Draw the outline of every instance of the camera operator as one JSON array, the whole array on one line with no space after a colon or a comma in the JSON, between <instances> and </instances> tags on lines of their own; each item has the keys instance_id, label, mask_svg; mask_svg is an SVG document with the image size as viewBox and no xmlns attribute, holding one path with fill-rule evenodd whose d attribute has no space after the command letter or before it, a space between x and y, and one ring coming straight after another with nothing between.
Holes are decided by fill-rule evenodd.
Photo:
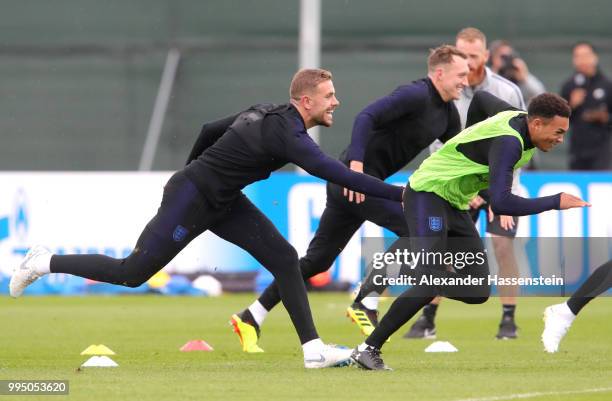
<instances>
[{"instance_id":1,"label":"camera operator","mask_svg":"<svg viewBox=\"0 0 612 401\"><path fill-rule=\"evenodd\" d=\"M527 65L523 59L519 57L517 53L507 41L503 40L498 40L491 43L490 47L491 61L491 69L498 74L516 84L520 89L527 104L529 103L530 99L544 92L545 88L541 81L529 72Z\"/></svg>"}]
</instances>

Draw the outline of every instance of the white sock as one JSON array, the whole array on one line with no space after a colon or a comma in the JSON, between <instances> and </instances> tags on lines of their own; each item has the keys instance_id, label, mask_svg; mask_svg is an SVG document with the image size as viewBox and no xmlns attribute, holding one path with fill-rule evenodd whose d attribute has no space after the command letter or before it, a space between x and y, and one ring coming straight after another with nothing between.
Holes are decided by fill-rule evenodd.
<instances>
[{"instance_id":1,"label":"white sock","mask_svg":"<svg viewBox=\"0 0 612 401\"><path fill-rule=\"evenodd\" d=\"M358 346L358 351L360 351L360 352L365 350L365 349L370 346L364 342Z\"/></svg>"},{"instance_id":2,"label":"white sock","mask_svg":"<svg viewBox=\"0 0 612 401\"><path fill-rule=\"evenodd\" d=\"M361 302L362 305L371 310L377 310L378 308L379 301L379 297L377 296L366 296Z\"/></svg>"},{"instance_id":3,"label":"white sock","mask_svg":"<svg viewBox=\"0 0 612 401\"><path fill-rule=\"evenodd\" d=\"M575 319L576 315L572 312L567 303L568 302L564 302L564 303L557 305L559 306L558 311L562 313L568 320L572 321Z\"/></svg>"},{"instance_id":4,"label":"white sock","mask_svg":"<svg viewBox=\"0 0 612 401\"><path fill-rule=\"evenodd\" d=\"M54 255L51 253L46 253L42 255L41 255L36 258L35 263L34 269L37 273L42 275L45 274L49 274L50 272L50 263L51 257Z\"/></svg>"},{"instance_id":5,"label":"white sock","mask_svg":"<svg viewBox=\"0 0 612 401\"><path fill-rule=\"evenodd\" d=\"M257 324L261 327L268 313L269 313L257 299L253 304L248 307L248 308Z\"/></svg>"},{"instance_id":6,"label":"white sock","mask_svg":"<svg viewBox=\"0 0 612 401\"><path fill-rule=\"evenodd\" d=\"M319 353L323 350L324 344L320 338L316 338L318 339L311 340L303 344L302 345L304 355L315 354Z\"/></svg>"}]
</instances>

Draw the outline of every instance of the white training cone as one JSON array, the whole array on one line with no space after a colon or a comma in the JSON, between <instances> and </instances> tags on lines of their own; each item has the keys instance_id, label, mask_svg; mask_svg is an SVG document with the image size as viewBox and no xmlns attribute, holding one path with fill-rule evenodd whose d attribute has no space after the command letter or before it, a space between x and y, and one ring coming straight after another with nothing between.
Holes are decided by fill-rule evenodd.
<instances>
[{"instance_id":1,"label":"white training cone","mask_svg":"<svg viewBox=\"0 0 612 401\"><path fill-rule=\"evenodd\" d=\"M80 366L84 367L118 367L119 365L110 358L106 356L94 356L90 358L87 361Z\"/></svg>"},{"instance_id":2,"label":"white training cone","mask_svg":"<svg viewBox=\"0 0 612 401\"><path fill-rule=\"evenodd\" d=\"M431 344L425 349L425 352L457 352L458 350L457 348L453 346L450 342L444 341L436 341Z\"/></svg>"}]
</instances>

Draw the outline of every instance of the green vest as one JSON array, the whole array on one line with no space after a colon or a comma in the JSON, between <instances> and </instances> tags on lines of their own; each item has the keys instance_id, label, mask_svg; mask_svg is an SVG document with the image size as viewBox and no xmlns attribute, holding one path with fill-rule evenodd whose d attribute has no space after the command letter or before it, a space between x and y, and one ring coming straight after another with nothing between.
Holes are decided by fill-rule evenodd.
<instances>
[{"instance_id":1,"label":"green vest","mask_svg":"<svg viewBox=\"0 0 612 401\"><path fill-rule=\"evenodd\" d=\"M416 191L433 192L449 202L454 207L461 210L468 210L470 201L482 190L489 187L489 166L477 163L469 159L457 149L458 145L484 139L505 135L511 135L517 137L524 149L523 139L520 134L509 125L509 121L516 116L527 113L521 111L504 111L479 123L467 128L445 143L443 147L422 162L420 166L409 178L410 187ZM515 170L526 164L534 154L535 148L523 151L520 159L514 166Z\"/></svg>"}]
</instances>

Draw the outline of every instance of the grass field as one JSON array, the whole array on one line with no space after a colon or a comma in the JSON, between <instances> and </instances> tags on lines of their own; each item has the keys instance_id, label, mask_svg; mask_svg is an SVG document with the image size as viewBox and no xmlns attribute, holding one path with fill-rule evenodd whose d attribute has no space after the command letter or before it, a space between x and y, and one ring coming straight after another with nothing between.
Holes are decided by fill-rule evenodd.
<instances>
[{"instance_id":1,"label":"grass field","mask_svg":"<svg viewBox=\"0 0 612 401\"><path fill-rule=\"evenodd\" d=\"M394 368L394 372L366 372L353 367L308 371L303 368L299 343L284 309L280 307L268 316L260 344L267 353L251 355L242 353L237 339L227 324L229 316L249 303L253 296L231 295L217 298L143 296L115 297L26 297L16 300L0 296L0 379L66 379L70 381L70 396L52 396L52 400L290 400L464 400L497 401L515 399L544 400L612 400L612 298L594 300L578 318L558 354L546 355L538 341L542 326L541 315L544 306L560 301L552 298L521 298L517 314L521 338L515 341L497 341L493 339L499 317L499 300L494 298L484 305L472 306L446 300L438 314L439 339L451 341L460 351L453 354L427 354L422 351L431 341L407 341L396 335L383 349L385 361ZM345 294L313 294L310 298L319 332L324 340L353 347L363 338L343 315L349 297ZM78 354L89 345L103 343L115 351L119 368L77 369L88 358ZM214 352L183 353L177 350L188 340L203 338L215 348ZM18 396L17 400L42 399L46 396ZM0 395L0 401L12 398Z\"/></svg>"}]
</instances>

